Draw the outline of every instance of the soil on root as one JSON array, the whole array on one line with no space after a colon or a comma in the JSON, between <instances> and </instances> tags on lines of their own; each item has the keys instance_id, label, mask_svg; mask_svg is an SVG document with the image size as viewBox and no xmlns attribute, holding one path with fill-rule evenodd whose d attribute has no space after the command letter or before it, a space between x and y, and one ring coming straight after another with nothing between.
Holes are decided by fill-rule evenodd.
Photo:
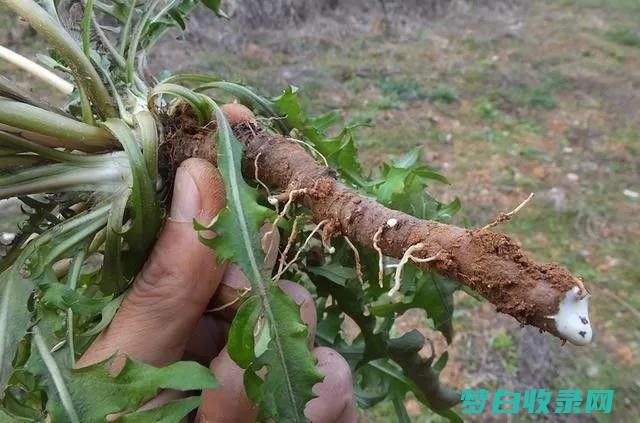
<instances>
[{"instance_id":1,"label":"soil on root","mask_svg":"<svg viewBox=\"0 0 640 423\"><path fill-rule=\"evenodd\" d=\"M188 104L181 103L172 110L167 112L161 116L164 133L164 139L159 149L159 166L163 179L171 185L177 169L182 162L190 158L201 158L216 164L215 133L215 120L205 125L200 124Z\"/></svg>"}]
</instances>

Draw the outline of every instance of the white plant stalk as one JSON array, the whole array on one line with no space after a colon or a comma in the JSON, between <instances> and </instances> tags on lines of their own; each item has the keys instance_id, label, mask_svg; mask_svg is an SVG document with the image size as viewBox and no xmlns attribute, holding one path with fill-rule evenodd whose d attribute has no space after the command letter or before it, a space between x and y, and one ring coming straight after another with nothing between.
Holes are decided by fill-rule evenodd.
<instances>
[{"instance_id":1,"label":"white plant stalk","mask_svg":"<svg viewBox=\"0 0 640 423\"><path fill-rule=\"evenodd\" d=\"M73 84L60 77L54 73L29 59L1 45L0 46L0 58L9 62L40 79L65 95L70 95L74 88Z\"/></svg>"}]
</instances>

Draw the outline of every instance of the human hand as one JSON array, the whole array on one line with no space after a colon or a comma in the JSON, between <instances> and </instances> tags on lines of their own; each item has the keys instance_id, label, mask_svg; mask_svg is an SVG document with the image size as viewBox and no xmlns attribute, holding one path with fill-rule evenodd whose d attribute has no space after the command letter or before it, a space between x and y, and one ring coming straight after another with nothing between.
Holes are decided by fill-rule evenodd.
<instances>
[{"instance_id":1,"label":"human hand","mask_svg":"<svg viewBox=\"0 0 640 423\"><path fill-rule=\"evenodd\" d=\"M218 389L203 392L197 422L250 422L256 419L257 409L246 396L243 384L243 370L230 359L225 347L228 323L205 312L210 300L221 285L238 289L248 286L248 282L236 266L217 265L214 252L200 243L192 224L194 218L201 222L209 222L225 205L225 195L222 179L213 165L202 159L188 159L177 169L172 203L168 219L150 256L110 325L93 343L77 363L80 368L118 354L157 366L164 366L183 359L194 359L209 365L221 385ZM316 397L306 405L305 414L312 422L356 422L353 390L349 366L339 354L329 348L317 347L311 350L318 361L317 368L326 378L312 389ZM301 306L301 317L308 324L311 341L315 335L316 313L312 297L301 285L282 280L279 285ZM142 407L151 409L174 398L180 393L165 391ZM273 266L276 256L278 240L274 238L268 261ZM226 108L227 117L233 122L233 108ZM119 371L117 360L113 371Z\"/></svg>"}]
</instances>

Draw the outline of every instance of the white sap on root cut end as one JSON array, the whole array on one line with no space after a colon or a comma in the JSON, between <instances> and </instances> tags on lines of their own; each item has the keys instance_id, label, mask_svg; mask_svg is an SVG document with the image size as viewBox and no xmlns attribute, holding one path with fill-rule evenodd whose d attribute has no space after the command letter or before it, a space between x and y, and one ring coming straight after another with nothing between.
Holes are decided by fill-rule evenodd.
<instances>
[{"instance_id":1,"label":"white sap on root cut end","mask_svg":"<svg viewBox=\"0 0 640 423\"><path fill-rule=\"evenodd\" d=\"M392 228L398 223L397 219L393 218L391 218L386 222L387 224L387 226Z\"/></svg>"},{"instance_id":2,"label":"white sap on root cut end","mask_svg":"<svg viewBox=\"0 0 640 423\"><path fill-rule=\"evenodd\" d=\"M564 298L559 305L558 313L554 316L548 316L555 320L557 331L563 338L576 345L585 345L591 342L592 336L592 327L589 318L589 305L590 295L588 294L581 298L580 294L581 290L579 287L573 287L571 290L567 291Z\"/></svg>"}]
</instances>

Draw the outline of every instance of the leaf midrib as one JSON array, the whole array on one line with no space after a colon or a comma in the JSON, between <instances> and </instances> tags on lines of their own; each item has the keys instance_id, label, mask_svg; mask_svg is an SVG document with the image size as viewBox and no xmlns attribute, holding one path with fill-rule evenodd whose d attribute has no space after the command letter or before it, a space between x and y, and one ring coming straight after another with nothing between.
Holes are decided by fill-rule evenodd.
<instances>
[{"instance_id":1,"label":"leaf midrib","mask_svg":"<svg viewBox=\"0 0 640 423\"><path fill-rule=\"evenodd\" d=\"M233 199L233 206L237 215L242 234L243 243L248 255L253 275L252 281L258 289L262 301L265 314L268 320L273 326L276 329L275 320L268 298L267 290L263 283L262 275L256 261L243 208L241 207L241 203L239 188L236 182L237 175L241 175L239 171L236 167L236 162L230 140L230 128L227 121L218 116L219 130L224 131L221 135L226 152L229 158L229 173L228 178ZM277 330L273 330L273 339L276 344L278 357L285 375L287 392L289 398L296 415L296 421L298 421L298 413L294 390L289 382L290 380L289 372L283 352L282 344ZM216 114L221 115L220 110Z\"/></svg>"}]
</instances>

